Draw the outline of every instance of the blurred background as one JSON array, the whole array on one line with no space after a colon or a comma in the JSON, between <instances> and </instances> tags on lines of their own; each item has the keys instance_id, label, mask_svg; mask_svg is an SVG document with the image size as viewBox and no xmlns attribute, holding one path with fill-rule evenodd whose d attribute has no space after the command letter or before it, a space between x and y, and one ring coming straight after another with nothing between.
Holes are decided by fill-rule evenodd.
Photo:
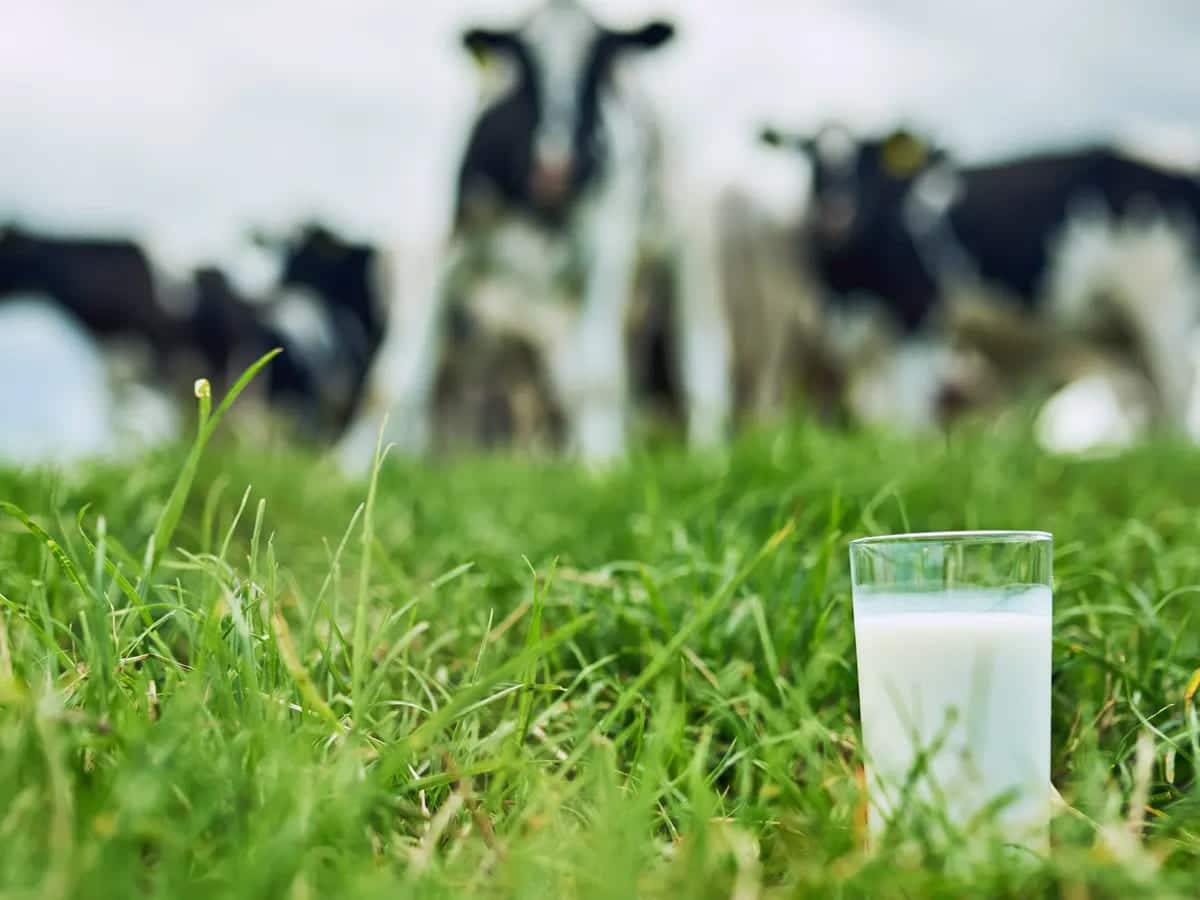
<instances>
[{"instance_id":1,"label":"blurred background","mask_svg":"<svg viewBox=\"0 0 1200 900\"><path fill-rule=\"evenodd\" d=\"M116 237L138 243L159 270L184 280L199 266L217 267L243 296L262 297L280 282L281 255L248 238L253 230L283 234L313 221L360 244L434 247L452 225L455 177L480 98L481 75L461 46L460 35L471 24L513 27L535 4L509 0L417 4L363 0L296 4L270 0L179 5L116 0L99 5L70 0L47 0L8 9L0 42L0 224L46 235ZM770 221L786 223L801 215L810 172L792 156L767 151L755 137L765 122L804 133L834 121L864 135L908 124L950 149L961 164L1096 142L1118 145L1172 168L1200 172L1200 94L1195 73L1200 7L1188 0L1164 0L1099 8L1083 0L1040 0L1036 3L870 0L647 3L636 0L592 0L588 7L607 24L628 27L657 16L677 24L677 40L642 63L642 80L694 176L715 193L735 189ZM28 367L0 369L11 386ZM138 422L153 414L135 406Z\"/></svg>"},{"instance_id":2,"label":"blurred background","mask_svg":"<svg viewBox=\"0 0 1200 900\"><path fill-rule=\"evenodd\" d=\"M470 23L512 24L534 5L516 0L477 0L413 5L381 0L299 4L270 0L179 5L114 0L99 7L76 0L49 0L9 9L0 43L0 141L4 147L0 213L37 227L129 233L147 242L165 259L184 266L211 255L235 266L246 227L320 217L358 234L421 238L448 225L450 188L480 80L458 45L459 32ZM618 25L667 14L681 26L677 42L647 63L647 83L713 179L759 185L768 202L795 203L796 165L761 151L748 139L765 119L807 128L835 118L861 129L890 127L899 119L914 119L969 160L1093 138L1118 138L1183 163L1200 164L1200 97L1194 69L1200 6L1184 0L1112 5L1101 13L1086 0L1045 0L1035 3L871 0L648 3L638 0L592 0L593 11Z\"/></svg>"}]
</instances>

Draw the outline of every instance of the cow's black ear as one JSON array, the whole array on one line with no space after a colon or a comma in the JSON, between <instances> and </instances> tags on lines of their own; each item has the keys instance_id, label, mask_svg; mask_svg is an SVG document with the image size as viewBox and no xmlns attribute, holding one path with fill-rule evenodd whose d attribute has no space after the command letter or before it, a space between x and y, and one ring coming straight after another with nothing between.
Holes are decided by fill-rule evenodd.
<instances>
[{"instance_id":1,"label":"cow's black ear","mask_svg":"<svg viewBox=\"0 0 1200 900\"><path fill-rule=\"evenodd\" d=\"M652 49L657 48L671 41L676 33L676 25L664 20L654 20L639 28L624 32L617 32L621 45L632 48Z\"/></svg>"},{"instance_id":2,"label":"cow's black ear","mask_svg":"<svg viewBox=\"0 0 1200 900\"><path fill-rule=\"evenodd\" d=\"M763 126L759 132L759 141L764 145L775 148L782 148L789 142L782 131L771 126Z\"/></svg>"},{"instance_id":3,"label":"cow's black ear","mask_svg":"<svg viewBox=\"0 0 1200 900\"><path fill-rule=\"evenodd\" d=\"M510 52L516 47L516 36L513 32L481 28L470 28L462 33L462 44L472 55L476 60L482 62L492 53L505 52Z\"/></svg>"}]
</instances>

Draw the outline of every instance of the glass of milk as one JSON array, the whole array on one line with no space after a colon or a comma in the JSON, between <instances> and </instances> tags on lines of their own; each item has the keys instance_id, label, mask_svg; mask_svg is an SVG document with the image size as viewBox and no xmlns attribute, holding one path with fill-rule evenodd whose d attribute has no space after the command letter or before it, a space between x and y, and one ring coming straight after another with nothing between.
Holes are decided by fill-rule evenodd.
<instances>
[{"instance_id":1,"label":"glass of milk","mask_svg":"<svg viewBox=\"0 0 1200 900\"><path fill-rule=\"evenodd\" d=\"M876 839L888 824L910 813L938 817L932 820L965 831L996 829L1004 840L1038 851L1047 849L1050 811L1051 627L1052 535L1042 532L979 531L870 537L851 542L850 548L861 714L869 800L869 831Z\"/></svg>"}]
</instances>

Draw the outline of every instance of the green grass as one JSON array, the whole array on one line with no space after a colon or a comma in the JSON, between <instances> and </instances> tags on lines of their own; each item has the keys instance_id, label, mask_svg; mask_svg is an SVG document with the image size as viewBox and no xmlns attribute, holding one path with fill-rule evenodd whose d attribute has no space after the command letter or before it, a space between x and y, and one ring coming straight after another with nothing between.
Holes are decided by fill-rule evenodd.
<instances>
[{"instance_id":1,"label":"green grass","mask_svg":"<svg viewBox=\"0 0 1200 900\"><path fill-rule=\"evenodd\" d=\"M0 473L0 583L0 897L659 897L1194 896L1200 860L1200 800L1194 770L1200 739L1191 687L1200 664L1196 585L1200 585L1200 452L1160 443L1113 460L1059 461L1037 453L1019 424L928 441L845 435L801 425L745 436L729 454L694 458L666 448L601 477L558 464L499 459L384 466L374 495L306 455L246 449L218 436L169 504L186 456L182 450L64 475ZM1050 858L1021 865L995 847L968 853L969 835L947 840L926 820L911 821L871 855L861 847L859 741L846 540L866 533L975 527L1051 529L1057 537L1053 778L1072 809L1056 818Z\"/></svg>"}]
</instances>

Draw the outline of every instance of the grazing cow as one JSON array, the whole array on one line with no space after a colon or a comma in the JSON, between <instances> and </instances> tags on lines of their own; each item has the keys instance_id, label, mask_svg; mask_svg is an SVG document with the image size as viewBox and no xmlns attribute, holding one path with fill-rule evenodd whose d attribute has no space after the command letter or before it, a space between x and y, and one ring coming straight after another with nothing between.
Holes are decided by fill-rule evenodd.
<instances>
[{"instance_id":1,"label":"grazing cow","mask_svg":"<svg viewBox=\"0 0 1200 900\"><path fill-rule=\"evenodd\" d=\"M1090 339L1109 329L1131 342L1156 390L1159 419L1182 425L1189 399L1192 367L1189 339L1200 315L1192 229L1200 215L1200 186L1194 178L1138 161L1107 148L1040 154L995 164L955 169L941 150L906 130L862 141L841 128L827 128L812 139L765 130L764 142L801 151L812 165L812 195L804 248L834 307L844 311L864 296L884 305L891 325L930 365L912 365L925 387L914 392L912 381L896 378L892 384L931 401L944 399L945 377L928 375L947 359L945 347L930 337L936 320L980 322L971 300L983 299L992 312L1006 310L1025 332L1016 361L1030 368L1034 360L1021 358L1035 346L1055 356L1061 336Z\"/></svg>"},{"instance_id":2,"label":"grazing cow","mask_svg":"<svg viewBox=\"0 0 1200 900\"><path fill-rule=\"evenodd\" d=\"M282 415L308 437L337 435L344 423L340 408L331 401L328 377L321 367L322 357L313 353L304 335L294 334L272 322L276 310L266 301L252 301L240 295L220 268L206 266L196 269L191 276L192 305L185 324L186 338L178 348L182 358L175 367L191 366L191 372L208 376L218 394L224 393L249 365L276 347L282 351L260 376L251 392L261 397L269 409Z\"/></svg>"},{"instance_id":3,"label":"grazing cow","mask_svg":"<svg viewBox=\"0 0 1200 900\"><path fill-rule=\"evenodd\" d=\"M304 372L280 372L276 375L300 397L310 390L320 397L320 405L325 411L326 427L339 435L351 420L361 400L368 372L383 340L387 314L391 302L392 258L379 247L349 241L323 225L309 222L290 237L278 241L258 234L256 241L281 255L281 269L276 291L259 313L259 330L291 350L297 365L311 372L312 385L301 384Z\"/></svg>"},{"instance_id":4,"label":"grazing cow","mask_svg":"<svg viewBox=\"0 0 1200 900\"><path fill-rule=\"evenodd\" d=\"M130 241L48 237L11 227L0 230L0 304L8 297L38 295L52 299L97 338L145 343L157 363L165 362L181 338L180 319L161 301L159 285L145 252Z\"/></svg>"},{"instance_id":5,"label":"grazing cow","mask_svg":"<svg viewBox=\"0 0 1200 900\"><path fill-rule=\"evenodd\" d=\"M569 443L587 461L609 460L624 450L630 377L624 337L643 260L655 258L667 261L678 298L674 304L679 375L687 401L689 435L699 443L721 439L728 411L727 338L716 285L712 220L705 209L682 210L680 202L690 198L664 158L666 147L646 103L617 85L621 61L669 42L675 29L662 21L628 31L603 27L575 0L548 0L514 30L470 29L462 39L472 53L505 61L513 71L512 88L482 110L472 128L459 171L453 233L447 250L424 282L403 293L420 305L402 334L393 335L373 379L376 399L344 447L346 462L360 468L385 411L390 410L390 439L418 452L429 444L431 399L446 350L450 326L463 318L529 341L543 362L566 420Z\"/></svg>"},{"instance_id":6,"label":"grazing cow","mask_svg":"<svg viewBox=\"0 0 1200 900\"><path fill-rule=\"evenodd\" d=\"M161 388L189 391L196 376L208 376L222 392L245 367L275 346L284 349L259 380L268 407L285 414L310 434L339 434L345 428L368 365L370 353L382 329L354 273L367 267L358 263L360 249L342 244L327 233L311 229L287 251L282 281L289 290L304 284L316 295L316 311L305 317L305 299L292 295L252 301L239 295L219 268L199 267L186 279L172 278L156 270L142 249L128 240L50 237L9 228L0 233L0 304L36 295L76 319L88 335L120 353L108 353L110 362L120 362L124 381L148 381Z\"/></svg>"}]
</instances>

